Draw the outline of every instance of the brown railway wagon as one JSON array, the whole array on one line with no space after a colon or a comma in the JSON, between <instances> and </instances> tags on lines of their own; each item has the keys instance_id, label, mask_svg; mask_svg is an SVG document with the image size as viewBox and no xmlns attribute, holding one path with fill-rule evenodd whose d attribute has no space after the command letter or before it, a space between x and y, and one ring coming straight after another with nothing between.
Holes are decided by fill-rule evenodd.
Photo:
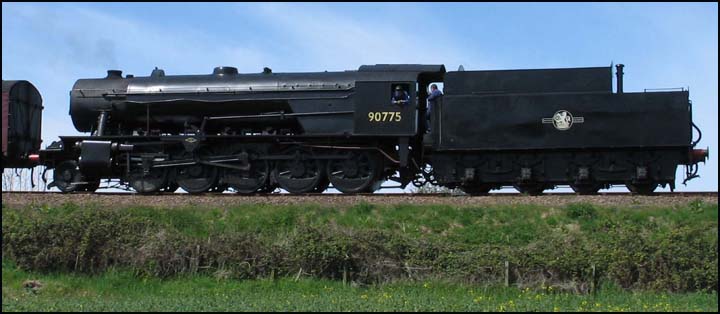
<instances>
[{"instance_id":1,"label":"brown railway wagon","mask_svg":"<svg viewBox=\"0 0 720 314\"><path fill-rule=\"evenodd\" d=\"M28 168L34 166L37 161L36 155L40 149L41 142L42 98L39 92L34 85L27 81L8 81L2 80L2 168Z\"/></svg>"}]
</instances>

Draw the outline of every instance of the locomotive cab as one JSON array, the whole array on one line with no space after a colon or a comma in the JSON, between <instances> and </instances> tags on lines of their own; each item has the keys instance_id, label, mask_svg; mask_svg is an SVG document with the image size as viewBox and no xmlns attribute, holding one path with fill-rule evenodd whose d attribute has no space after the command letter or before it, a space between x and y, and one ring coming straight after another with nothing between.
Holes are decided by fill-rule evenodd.
<instances>
[{"instance_id":1,"label":"locomotive cab","mask_svg":"<svg viewBox=\"0 0 720 314\"><path fill-rule=\"evenodd\" d=\"M357 98L355 105L354 133L358 135L407 136L414 136L418 131L417 119L418 113L417 91L415 89L415 82L358 82L356 86ZM402 91L403 95L407 93L407 101L394 100L393 95L397 91Z\"/></svg>"}]
</instances>

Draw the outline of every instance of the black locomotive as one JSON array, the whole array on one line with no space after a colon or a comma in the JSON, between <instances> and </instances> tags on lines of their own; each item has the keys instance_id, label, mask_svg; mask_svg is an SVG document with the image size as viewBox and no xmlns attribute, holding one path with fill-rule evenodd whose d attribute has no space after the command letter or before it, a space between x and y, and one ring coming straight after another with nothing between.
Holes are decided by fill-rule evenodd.
<instances>
[{"instance_id":1,"label":"black locomotive","mask_svg":"<svg viewBox=\"0 0 720 314\"><path fill-rule=\"evenodd\" d=\"M345 193L367 193L376 191L387 180L397 181L401 187L428 183L462 190L470 194L482 194L504 186L514 186L523 193L539 194L558 185L570 185L577 193L592 194L611 185L626 185L633 193L651 194L658 185L674 187L677 165L686 165L686 181L697 176L697 163L706 161L708 150L695 149L702 133L692 122L692 108L687 91L624 93L622 87L622 65L618 65L617 92L613 92L612 67L494 71L446 71L443 65L406 65L362 65L357 71L302 73L274 73L266 67L261 73L241 74L233 67L217 67L210 75L167 75L157 67L148 77L136 77L112 70L102 79L79 79L71 90L70 113L76 130L91 133L87 136L66 136L39 151L38 162L54 170L52 186L64 192L97 190L103 180L112 179L140 193L174 192L178 187L190 193L233 191L240 193L267 193L280 188L292 193L319 193L331 186ZM426 116L429 84L443 82L445 94ZM395 89L405 92L408 101L392 101ZM26 160L30 157L7 157L3 146L3 160ZM697 130L698 138L693 141L693 128Z\"/></svg>"}]
</instances>

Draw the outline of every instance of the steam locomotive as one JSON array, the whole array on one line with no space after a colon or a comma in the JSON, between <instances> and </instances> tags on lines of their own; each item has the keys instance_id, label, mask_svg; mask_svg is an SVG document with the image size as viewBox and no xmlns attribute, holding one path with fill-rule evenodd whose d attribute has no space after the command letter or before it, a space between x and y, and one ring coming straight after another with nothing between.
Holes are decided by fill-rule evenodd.
<instances>
[{"instance_id":1,"label":"steam locomotive","mask_svg":"<svg viewBox=\"0 0 720 314\"><path fill-rule=\"evenodd\" d=\"M3 168L43 166L54 170L50 186L65 192L97 190L105 179L142 194L172 192L180 188L189 193L232 191L245 194L272 192L280 188L291 193L321 193L331 186L344 193L373 193L386 181L396 181L400 186L432 184L480 195L509 185L521 192L536 195L560 185L568 185L579 194L593 194L612 185L626 185L633 193L650 194L660 185L674 189L677 166L686 166L685 181L697 177L697 164L708 159L708 149L696 149L702 133L692 121L692 107L687 90L626 93L623 89L623 65L617 65L617 89L613 92L613 67L479 71L447 71L443 65L383 64L362 66L357 70L340 72L276 73L266 67L261 73L241 74L234 67L218 67L209 75L168 75L156 67L148 77L122 76L122 71L110 70L104 78L77 80L70 93L70 115L76 129L87 136L65 136L40 150L41 96L27 81L3 81ZM429 111L427 103L428 88L431 83L443 83L445 94ZM399 103L390 100L395 89L406 91L410 101Z\"/></svg>"}]
</instances>

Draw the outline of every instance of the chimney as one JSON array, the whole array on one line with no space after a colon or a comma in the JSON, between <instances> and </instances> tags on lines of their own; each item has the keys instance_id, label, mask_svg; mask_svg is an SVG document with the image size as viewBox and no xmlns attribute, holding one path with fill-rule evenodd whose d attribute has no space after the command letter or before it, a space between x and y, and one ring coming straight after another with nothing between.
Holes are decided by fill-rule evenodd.
<instances>
[{"instance_id":1,"label":"chimney","mask_svg":"<svg viewBox=\"0 0 720 314\"><path fill-rule=\"evenodd\" d=\"M623 76L624 72L623 71L624 65L622 64L618 64L616 65L617 73L616 71L617 81L617 94L623 94Z\"/></svg>"},{"instance_id":2,"label":"chimney","mask_svg":"<svg viewBox=\"0 0 720 314\"><path fill-rule=\"evenodd\" d=\"M122 71L120 70L108 70L106 79L121 79L122 77Z\"/></svg>"}]
</instances>

